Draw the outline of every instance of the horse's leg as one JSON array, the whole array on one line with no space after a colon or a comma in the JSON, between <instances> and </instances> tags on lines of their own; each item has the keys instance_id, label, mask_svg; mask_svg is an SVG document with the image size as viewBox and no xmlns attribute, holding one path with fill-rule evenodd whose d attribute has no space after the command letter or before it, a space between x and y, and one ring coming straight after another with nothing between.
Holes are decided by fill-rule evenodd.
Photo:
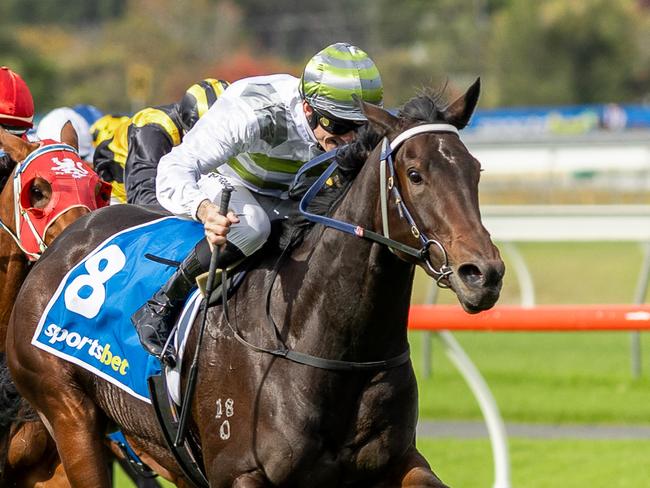
<instances>
[{"instance_id":1,"label":"horse's leg","mask_svg":"<svg viewBox=\"0 0 650 488\"><path fill-rule=\"evenodd\" d=\"M449 488L433 472L424 457L419 453L415 447L412 447L406 454L399 466L391 470L385 481L377 485L375 488Z\"/></svg>"},{"instance_id":2,"label":"horse's leg","mask_svg":"<svg viewBox=\"0 0 650 488\"><path fill-rule=\"evenodd\" d=\"M57 470L61 466L55 443L39 419L38 421L26 421L18 427L10 429L10 438L7 459L7 479L10 486L20 486L69 487L62 469L60 469L62 476L57 476Z\"/></svg>"},{"instance_id":3,"label":"horse's leg","mask_svg":"<svg viewBox=\"0 0 650 488\"><path fill-rule=\"evenodd\" d=\"M56 409L49 409L45 414L49 421L53 430L61 460L71 486L75 488L85 488L91 486L95 488L111 488L110 472L106 460L107 453L103 443L103 425L96 405L72 385L67 385L68 391L63 398L56 398Z\"/></svg>"},{"instance_id":4,"label":"horse's leg","mask_svg":"<svg viewBox=\"0 0 650 488\"><path fill-rule=\"evenodd\" d=\"M233 483L232 488L263 488L271 486L264 475L261 472L257 471L256 472L248 473L239 476Z\"/></svg>"},{"instance_id":5,"label":"horse's leg","mask_svg":"<svg viewBox=\"0 0 650 488\"><path fill-rule=\"evenodd\" d=\"M101 488L111 488L110 474L106 460L106 452L103 442L103 435L105 423L97 407L81 390L74 382L54 381L40 384L39 395L34 395L34 389L21 390L41 416L48 428L52 432L62 464L71 486L75 488L82 488L90 486ZM57 361L47 358L52 366L60 366ZM18 387L22 385L17 381ZM66 377L65 372L61 377Z\"/></svg>"}]
</instances>

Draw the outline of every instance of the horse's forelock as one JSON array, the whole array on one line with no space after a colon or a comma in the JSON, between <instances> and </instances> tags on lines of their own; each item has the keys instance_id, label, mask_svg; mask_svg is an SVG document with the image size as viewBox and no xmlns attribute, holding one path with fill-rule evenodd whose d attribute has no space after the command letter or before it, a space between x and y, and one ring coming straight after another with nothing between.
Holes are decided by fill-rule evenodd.
<instances>
[{"instance_id":1,"label":"horse's forelock","mask_svg":"<svg viewBox=\"0 0 650 488\"><path fill-rule=\"evenodd\" d=\"M436 90L432 89L423 89L419 95L410 99L399 111L399 117L408 121L415 122L427 122L431 123L443 120L442 113L445 101L444 92L444 88Z\"/></svg>"}]
</instances>

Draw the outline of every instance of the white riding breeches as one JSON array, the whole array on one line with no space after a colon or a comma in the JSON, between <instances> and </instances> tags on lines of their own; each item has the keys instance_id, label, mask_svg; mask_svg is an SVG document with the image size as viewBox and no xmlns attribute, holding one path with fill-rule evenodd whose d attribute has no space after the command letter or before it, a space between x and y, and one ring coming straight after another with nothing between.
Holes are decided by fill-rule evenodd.
<instances>
[{"instance_id":1,"label":"white riding breeches","mask_svg":"<svg viewBox=\"0 0 650 488\"><path fill-rule=\"evenodd\" d=\"M214 172L203 176L198 180L198 185L202 192L214 203L219 207L222 191L227 184L233 188L229 205L229 210L234 212L238 217L240 222L231 226L226 239L239 248L247 257L262 247L269 237L271 229L270 221L264 210L257 201L253 193L239 181Z\"/></svg>"}]
</instances>

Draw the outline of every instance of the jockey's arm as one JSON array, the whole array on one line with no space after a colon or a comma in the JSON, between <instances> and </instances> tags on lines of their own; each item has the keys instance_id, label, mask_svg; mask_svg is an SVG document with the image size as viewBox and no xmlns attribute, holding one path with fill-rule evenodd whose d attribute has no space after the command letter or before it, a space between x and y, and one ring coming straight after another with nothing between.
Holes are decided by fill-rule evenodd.
<instances>
[{"instance_id":1,"label":"jockey's arm","mask_svg":"<svg viewBox=\"0 0 650 488\"><path fill-rule=\"evenodd\" d=\"M156 191L156 175L160 159L172 149L173 145L171 138L162 127L156 124L149 124L141 127L133 125L129 128L128 141L128 152L125 165L125 185L127 197L127 203L142 204L157 204Z\"/></svg>"},{"instance_id":2,"label":"jockey's arm","mask_svg":"<svg viewBox=\"0 0 650 488\"><path fill-rule=\"evenodd\" d=\"M233 157L247 150L251 141L259 139L259 130L255 114L246 106L228 97L224 94L185 136L181 144L173 148L171 152L161 158L156 179L156 195L160 204L174 214L198 220L197 211L200 204L209 197L199 189L198 182L200 177L213 171Z\"/></svg>"},{"instance_id":3,"label":"jockey's arm","mask_svg":"<svg viewBox=\"0 0 650 488\"><path fill-rule=\"evenodd\" d=\"M95 150L93 158L93 163L94 169L103 180L109 182L118 181L116 182L123 183L123 169L121 165L114 160L114 152L109 148L113 138L101 142Z\"/></svg>"}]
</instances>

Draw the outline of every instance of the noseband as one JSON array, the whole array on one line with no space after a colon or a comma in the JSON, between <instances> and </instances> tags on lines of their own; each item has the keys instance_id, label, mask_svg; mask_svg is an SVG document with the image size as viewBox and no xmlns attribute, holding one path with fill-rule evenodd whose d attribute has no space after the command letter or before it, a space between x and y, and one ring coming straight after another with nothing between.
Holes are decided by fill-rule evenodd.
<instances>
[{"instance_id":1,"label":"noseband","mask_svg":"<svg viewBox=\"0 0 650 488\"><path fill-rule=\"evenodd\" d=\"M444 288L449 286L441 281L452 274L445 248L437 239L427 237L418 227L404 202L398 187L394 164L393 155L405 141L417 135L425 133L454 133L458 135L458 129L450 124L433 123L415 126L402 132L391 142L384 136L380 157L380 193L383 235L355 225L324 216L311 213L307 211L308 205L325 184L328 179L338 166L335 160L305 194L300 203L300 210L308 220L351 234L374 241L386 246L392 251L400 251L415 258L424 264L427 269L436 276L437 285ZM419 240L422 245L419 249L391 239L389 234L388 213L388 191L394 199L400 218L406 220L414 237ZM303 166L296 176L296 180L308 170L336 157L336 150L321 155ZM429 251L430 246L435 246L441 251L443 258L443 263L438 270L431 263ZM387 167L389 175L387 179Z\"/></svg>"}]
</instances>

